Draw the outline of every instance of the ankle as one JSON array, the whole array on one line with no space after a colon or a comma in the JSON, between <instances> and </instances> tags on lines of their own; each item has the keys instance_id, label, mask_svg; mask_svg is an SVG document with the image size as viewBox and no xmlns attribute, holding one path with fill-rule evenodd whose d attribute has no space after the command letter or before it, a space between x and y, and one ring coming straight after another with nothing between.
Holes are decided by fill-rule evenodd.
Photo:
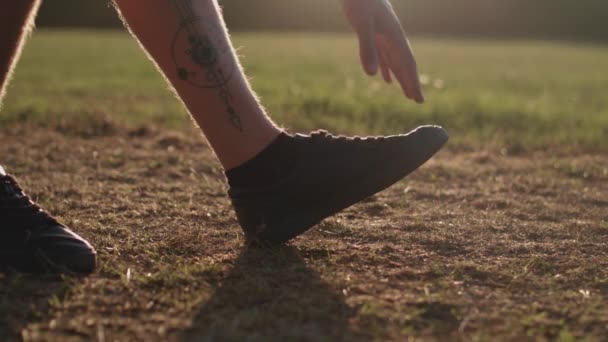
<instances>
[{"instance_id":1,"label":"ankle","mask_svg":"<svg viewBox=\"0 0 608 342\"><path fill-rule=\"evenodd\" d=\"M283 131L277 127L264 124L266 125L249 125L245 131L241 132L234 130L226 132L209 130L204 130L205 135L220 162L225 170L236 168L255 158L262 151L272 144Z\"/></svg>"},{"instance_id":2,"label":"ankle","mask_svg":"<svg viewBox=\"0 0 608 342\"><path fill-rule=\"evenodd\" d=\"M292 136L282 131L268 146L251 159L237 167L228 169L225 173L227 179L230 186L235 187L267 186L282 178L291 171L296 160L294 155L295 149Z\"/></svg>"}]
</instances>

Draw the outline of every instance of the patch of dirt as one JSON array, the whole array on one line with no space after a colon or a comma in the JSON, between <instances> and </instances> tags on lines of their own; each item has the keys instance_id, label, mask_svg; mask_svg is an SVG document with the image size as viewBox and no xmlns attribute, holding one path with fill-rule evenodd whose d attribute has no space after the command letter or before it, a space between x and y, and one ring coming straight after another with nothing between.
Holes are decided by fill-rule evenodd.
<instances>
[{"instance_id":1,"label":"patch of dirt","mask_svg":"<svg viewBox=\"0 0 608 342\"><path fill-rule=\"evenodd\" d=\"M97 247L100 264L98 271L88 278L22 276L14 273L0 274L0 340L244 340L403 340L409 336L424 340L467 339L551 339L568 336L603 339L608 333L608 155L552 155L533 153L510 156L483 150L468 152L444 151L420 170L389 189L329 219L288 246L273 251L251 251L243 248L243 237L227 199L222 169L197 131L165 132L157 128L125 129L113 126L95 133L63 135L61 129L27 127L0 130L0 161L17 175L32 197Z\"/></svg>"}]
</instances>

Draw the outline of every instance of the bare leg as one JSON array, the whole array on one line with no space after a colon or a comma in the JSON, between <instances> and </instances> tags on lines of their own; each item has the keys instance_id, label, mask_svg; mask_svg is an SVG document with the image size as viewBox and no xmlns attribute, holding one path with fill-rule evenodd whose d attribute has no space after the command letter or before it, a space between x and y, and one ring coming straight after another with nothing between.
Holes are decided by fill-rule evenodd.
<instances>
[{"instance_id":1,"label":"bare leg","mask_svg":"<svg viewBox=\"0 0 608 342\"><path fill-rule=\"evenodd\" d=\"M32 20L40 4L40 0L24 0L22 1L10 1L0 2L0 109L14 66L19 58L24 41L32 26ZM0 177L6 174L2 166L0 164Z\"/></svg>"},{"instance_id":2,"label":"bare leg","mask_svg":"<svg viewBox=\"0 0 608 342\"><path fill-rule=\"evenodd\" d=\"M0 2L0 106L1 104L14 67L20 55L24 40L33 25L33 18L40 4L40 0L21 0L17 1L6 1Z\"/></svg>"},{"instance_id":3,"label":"bare leg","mask_svg":"<svg viewBox=\"0 0 608 342\"><path fill-rule=\"evenodd\" d=\"M215 0L115 0L126 25L137 38L171 84L205 134L221 162L226 169L234 168L253 158L276 138L281 131L267 116L250 87L239 63L230 41L218 6Z\"/></svg>"}]
</instances>

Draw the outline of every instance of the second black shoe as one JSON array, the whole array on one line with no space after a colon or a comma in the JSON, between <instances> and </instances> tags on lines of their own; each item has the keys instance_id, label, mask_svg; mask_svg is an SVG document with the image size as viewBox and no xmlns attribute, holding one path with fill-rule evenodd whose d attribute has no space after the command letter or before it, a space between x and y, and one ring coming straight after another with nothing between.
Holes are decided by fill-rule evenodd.
<instances>
[{"instance_id":1,"label":"second black shoe","mask_svg":"<svg viewBox=\"0 0 608 342\"><path fill-rule=\"evenodd\" d=\"M24 272L33 273L54 272L84 275L94 271L96 264L96 252L88 242L64 226L33 202L24 192L13 177L9 175L0 174L0 269L12 269Z\"/></svg>"},{"instance_id":2,"label":"second black shoe","mask_svg":"<svg viewBox=\"0 0 608 342\"><path fill-rule=\"evenodd\" d=\"M382 137L337 137L322 131L306 135L297 134L293 139L295 164L288 175L269 186L231 187L228 191L239 222L249 243L271 245L283 243L301 234L324 219L390 186L418 168L439 151L448 139L448 134L443 128L436 126L422 126L407 134Z\"/></svg>"}]
</instances>

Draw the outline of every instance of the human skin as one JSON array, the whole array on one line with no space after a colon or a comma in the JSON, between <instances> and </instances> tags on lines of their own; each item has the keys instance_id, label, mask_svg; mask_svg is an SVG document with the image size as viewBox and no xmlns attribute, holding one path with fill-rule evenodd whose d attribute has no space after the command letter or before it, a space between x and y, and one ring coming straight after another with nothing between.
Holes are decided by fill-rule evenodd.
<instances>
[{"instance_id":1,"label":"human skin","mask_svg":"<svg viewBox=\"0 0 608 342\"><path fill-rule=\"evenodd\" d=\"M2 101L14 67L19 58L25 38L31 30L33 14L36 12L40 4L40 0L21 0L19 1L4 1L0 2L0 106Z\"/></svg>"},{"instance_id":2,"label":"human skin","mask_svg":"<svg viewBox=\"0 0 608 342\"><path fill-rule=\"evenodd\" d=\"M416 61L412 49L398 18L388 0L341 0L347 18L353 27L359 38L361 61L366 72L370 75L375 75L380 70L386 82L390 84L392 80L391 73L400 84L406 96L420 104L425 101L421 90Z\"/></svg>"},{"instance_id":3,"label":"human skin","mask_svg":"<svg viewBox=\"0 0 608 342\"><path fill-rule=\"evenodd\" d=\"M116 4L126 25L141 44L172 86L203 132L225 169L230 169L238 166L251 159L273 141L281 131L268 116L249 85L232 46L216 0L115 0Z\"/></svg>"}]
</instances>

